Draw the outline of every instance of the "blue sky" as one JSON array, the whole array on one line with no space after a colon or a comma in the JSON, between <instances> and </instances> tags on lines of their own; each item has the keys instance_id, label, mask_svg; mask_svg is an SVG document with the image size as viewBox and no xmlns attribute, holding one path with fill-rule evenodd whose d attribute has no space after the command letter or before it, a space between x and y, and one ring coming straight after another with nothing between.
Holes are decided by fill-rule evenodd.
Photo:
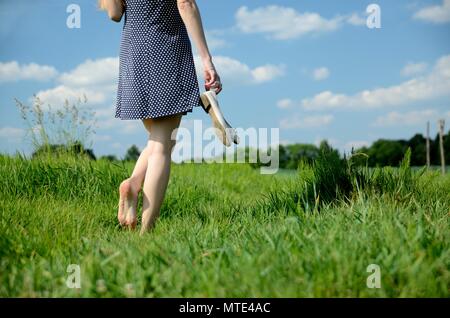
<instances>
[{"instance_id":1,"label":"blue sky","mask_svg":"<svg viewBox=\"0 0 450 318\"><path fill-rule=\"evenodd\" d=\"M281 143L317 143L324 138L341 150L370 143L379 138L408 138L417 132L424 132L426 120L431 120L433 136L437 129L436 120L443 117L450 121L450 0L443 0L382 0L375 2L381 7L381 29L369 29L366 25L366 7L374 1L348 0L220 1L198 0L213 57L224 84L224 90L219 97L222 107L233 127L280 128ZM141 148L146 144L147 134L139 121L121 121L114 118L114 102L116 91L119 45L123 21L119 24L109 21L105 13L98 11L93 0L66 1L62 0L17 0L0 1L0 152L13 153L17 150L29 153L31 148L24 135L25 128L13 99L28 101L34 93L55 106L65 99L85 92L89 100L87 107L97 112L98 131L93 139L94 152L98 155L113 154L122 157L129 145L136 144ZM68 29L66 8L71 2L81 6L81 29ZM202 118L204 127L208 125L210 118L199 108L183 119L183 126L191 129L193 120Z\"/></svg>"}]
</instances>

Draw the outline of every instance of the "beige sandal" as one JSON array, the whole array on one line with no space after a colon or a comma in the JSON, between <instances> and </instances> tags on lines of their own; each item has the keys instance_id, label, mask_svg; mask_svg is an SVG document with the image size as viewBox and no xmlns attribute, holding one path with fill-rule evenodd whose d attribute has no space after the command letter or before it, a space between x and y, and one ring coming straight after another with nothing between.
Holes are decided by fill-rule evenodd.
<instances>
[{"instance_id":1,"label":"beige sandal","mask_svg":"<svg viewBox=\"0 0 450 318\"><path fill-rule=\"evenodd\" d=\"M201 94L202 106L205 112L209 114L212 120L214 128L216 128L216 134L224 145L231 146L231 143L239 144L239 138L237 134L235 129L228 123L224 117L219 105L216 94L214 90L210 90Z\"/></svg>"}]
</instances>

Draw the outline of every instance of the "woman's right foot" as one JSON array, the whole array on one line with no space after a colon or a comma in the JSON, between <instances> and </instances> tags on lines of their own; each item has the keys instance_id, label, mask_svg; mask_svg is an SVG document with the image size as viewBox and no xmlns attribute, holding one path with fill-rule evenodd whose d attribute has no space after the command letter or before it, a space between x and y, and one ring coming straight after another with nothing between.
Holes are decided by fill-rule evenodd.
<instances>
[{"instance_id":1,"label":"woman's right foot","mask_svg":"<svg viewBox=\"0 0 450 318\"><path fill-rule=\"evenodd\" d=\"M136 227L137 221L137 216L136 214L138 197L139 191L133 189L130 179L125 179L121 184L119 188L119 196L120 194L118 213L118 218L120 225L133 229Z\"/></svg>"}]
</instances>

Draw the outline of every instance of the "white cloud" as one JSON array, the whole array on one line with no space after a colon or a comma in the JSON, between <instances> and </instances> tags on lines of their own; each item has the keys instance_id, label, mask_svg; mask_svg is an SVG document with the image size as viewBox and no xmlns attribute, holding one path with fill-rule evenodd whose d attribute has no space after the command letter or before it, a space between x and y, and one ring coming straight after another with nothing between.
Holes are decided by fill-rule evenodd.
<instances>
[{"instance_id":1,"label":"white cloud","mask_svg":"<svg viewBox=\"0 0 450 318\"><path fill-rule=\"evenodd\" d=\"M383 116L379 116L374 122L372 126L380 127L399 126L415 126L424 125L428 121L435 121L439 118L445 117L450 118L450 113L444 114L441 115L438 111L431 109L426 109L424 110L412 111L403 113L394 111L387 114Z\"/></svg>"},{"instance_id":2,"label":"white cloud","mask_svg":"<svg viewBox=\"0 0 450 318\"><path fill-rule=\"evenodd\" d=\"M79 65L72 70L61 74L57 80L59 85L51 89L40 91L36 94L44 103L57 107L63 105L66 98L70 103L74 103L85 95L89 105L95 105L102 104L114 97L117 89L117 85L119 68L119 62L118 58L104 58L95 60L89 59Z\"/></svg>"},{"instance_id":3,"label":"white cloud","mask_svg":"<svg viewBox=\"0 0 450 318\"><path fill-rule=\"evenodd\" d=\"M77 87L73 88L62 85L46 91L40 91L37 95L41 100L54 106L63 105L65 98L71 103L76 102L78 98L86 94L89 106L96 106L99 108L94 108L96 124L95 127L101 131L113 129L125 134L133 134L141 131L145 134L145 129L143 126L141 121L135 120L121 120L115 117L115 102L106 107L101 107L105 102L109 101L109 93L111 93L110 89L101 86L97 85L100 89L98 91L89 89L82 87ZM108 141L104 137L95 136L93 141ZM95 87L98 82L103 82L100 80L98 81L91 81L92 85Z\"/></svg>"},{"instance_id":4,"label":"white cloud","mask_svg":"<svg viewBox=\"0 0 450 318\"><path fill-rule=\"evenodd\" d=\"M251 10L244 6L240 7L235 15L237 28L242 32L250 34L253 33L259 33L266 34L270 38L278 40L285 40L297 38L309 34L314 34L334 31L340 28L346 23L357 26L366 25L366 19L355 13L345 16L338 15L330 19L324 18L320 14L312 12L300 12L292 8L274 5L262 7Z\"/></svg>"},{"instance_id":5,"label":"white cloud","mask_svg":"<svg viewBox=\"0 0 450 318\"><path fill-rule=\"evenodd\" d=\"M281 109L287 109L293 107L294 103L291 99L286 98L286 99L279 100L277 103L277 107Z\"/></svg>"},{"instance_id":6,"label":"white cloud","mask_svg":"<svg viewBox=\"0 0 450 318\"><path fill-rule=\"evenodd\" d=\"M285 129L295 129L314 128L326 126L332 122L334 118L332 115L325 115L311 116L301 117L297 115L293 117L284 119L280 121L280 128Z\"/></svg>"},{"instance_id":7,"label":"white cloud","mask_svg":"<svg viewBox=\"0 0 450 318\"><path fill-rule=\"evenodd\" d=\"M62 107L66 100L71 104L76 103L78 99L83 100L83 96L86 96L89 104L100 104L106 101L106 96L105 92L83 88L74 88L62 85L56 87L48 90L39 91L36 95L44 104L49 104L55 108Z\"/></svg>"},{"instance_id":8,"label":"white cloud","mask_svg":"<svg viewBox=\"0 0 450 318\"><path fill-rule=\"evenodd\" d=\"M251 72L253 80L256 83L262 83L270 81L285 74L285 70L284 66L280 66L272 65L268 64L268 65L261 66L254 69Z\"/></svg>"},{"instance_id":9,"label":"white cloud","mask_svg":"<svg viewBox=\"0 0 450 318\"><path fill-rule=\"evenodd\" d=\"M69 72L64 73L59 77L58 81L67 86L72 87L86 87L104 85L109 86L117 82L119 69L119 58L105 58L94 60L89 59L84 62Z\"/></svg>"},{"instance_id":10,"label":"white cloud","mask_svg":"<svg viewBox=\"0 0 450 318\"><path fill-rule=\"evenodd\" d=\"M422 63L409 63L402 69L401 74L403 76L407 77L420 74L425 72L428 66L428 64L424 62L420 62Z\"/></svg>"},{"instance_id":11,"label":"white cloud","mask_svg":"<svg viewBox=\"0 0 450 318\"><path fill-rule=\"evenodd\" d=\"M58 77L57 81L59 85L50 89L39 91L36 95L46 104L50 104L54 107L58 107L63 105L66 99L71 103L75 103L77 100L86 96L89 105L99 105L112 101L116 96L119 67L119 60L116 56L94 60L89 59L80 64L72 70L63 73ZM214 61L222 80L227 87L234 84L238 85L247 84L249 85L267 82L284 75L286 68L282 65L275 65L269 64L256 67L252 69L247 65L237 60L223 56L215 56ZM200 59L197 55L195 59L198 75L202 76L202 69ZM114 117L114 108L107 111ZM127 125L129 131L136 131L132 126Z\"/></svg>"},{"instance_id":12,"label":"white cloud","mask_svg":"<svg viewBox=\"0 0 450 318\"><path fill-rule=\"evenodd\" d=\"M366 17L362 17L361 15L357 13L353 13L347 18L347 22L352 25L357 26L365 26L367 22L367 18Z\"/></svg>"},{"instance_id":13,"label":"white cloud","mask_svg":"<svg viewBox=\"0 0 450 318\"><path fill-rule=\"evenodd\" d=\"M82 99L86 95L89 106L94 106L93 110L96 112L97 126L99 130L119 129L126 134L132 134L140 132L146 133L140 121L121 121L115 118L115 106L114 101L117 88L118 73L119 69L118 58L104 58L95 60L88 59L73 69L60 75L57 80L58 85L50 89L40 91L36 95L46 104L50 104L56 108L63 105L66 99L71 103L76 103L77 99ZM247 65L237 60L223 56L215 56L214 61L222 80L227 87L235 85L254 85L270 81L276 78L284 75L285 69L283 65L275 65L269 64L251 68ZM197 55L195 59L198 75L202 74L200 58ZM107 103L112 106L103 107Z\"/></svg>"},{"instance_id":14,"label":"white cloud","mask_svg":"<svg viewBox=\"0 0 450 318\"><path fill-rule=\"evenodd\" d=\"M311 33L326 32L333 31L339 28L342 23L343 18L337 17L330 19L324 18L318 14L309 12L301 13L292 8L285 7L274 5L262 7L250 10L245 6L239 8L236 14L237 27L244 33L263 33L269 35L269 37L279 40L283 40L295 38Z\"/></svg>"},{"instance_id":15,"label":"white cloud","mask_svg":"<svg viewBox=\"0 0 450 318\"><path fill-rule=\"evenodd\" d=\"M450 55L439 58L432 71L426 76L417 77L397 85L388 87L362 91L353 95L337 94L330 91L324 91L311 98L302 99L301 103L303 108L309 110L340 109L360 109L377 108L397 106L419 101L428 100L442 96L446 96L450 94Z\"/></svg>"},{"instance_id":16,"label":"white cloud","mask_svg":"<svg viewBox=\"0 0 450 318\"><path fill-rule=\"evenodd\" d=\"M253 69L247 65L235 59L224 56L215 56L213 61L224 85L240 85L244 84L248 85L255 84L259 84L270 81L276 78L283 76L285 73L285 67L282 65L277 65L267 64ZM204 73L200 57L196 55L195 60L197 73L199 76Z\"/></svg>"},{"instance_id":17,"label":"white cloud","mask_svg":"<svg viewBox=\"0 0 450 318\"><path fill-rule=\"evenodd\" d=\"M426 7L422 9L415 13L414 18L421 20L438 24L442 23L446 23L450 22L450 0L443 0L442 5L434 5Z\"/></svg>"},{"instance_id":18,"label":"white cloud","mask_svg":"<svg viewBox=\"0 0 450 318\"><path fill-rule=\"evenodd\" d=\"M315 69L313 72L313 76L314 80L319 81L327 79L330 75L330 72L328 68L324 67L322 67Z\"/></svg>"},{"instance_id":19,"label":"white cloud","mask_svg":"<svg viewBox=\"0 0 450 318\"><path fill-rule=\"evenodd\" d=\"M0 130L0 138L5 139L9 142L19 142L21 139L25 134L25 130L20 128L10 127L6 126L8 127L1 127Z\"/></svg>"},{"instance_id":20,"label":"white cloud","mask_svg":"<svg viewBox=\"0 0 450 318\"><path fill-rule=\"evenodd\" d=\"M0 83L7 82L14 82L22 80L47 81L52 79L56 77L58 73L56 69L53 67L45 65L39 65L35 63L25 64L21 65L16 61L13 61L5 63L0 62Z\"/></svg>"}]
</instances>

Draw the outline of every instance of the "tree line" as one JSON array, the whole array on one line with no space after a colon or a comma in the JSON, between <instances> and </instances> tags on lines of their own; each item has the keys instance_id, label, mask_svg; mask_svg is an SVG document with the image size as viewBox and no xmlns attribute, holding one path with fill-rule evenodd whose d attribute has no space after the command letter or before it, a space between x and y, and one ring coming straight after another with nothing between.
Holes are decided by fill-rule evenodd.
<instances>
[{"instance_id":1,"label":"tree line","mask_svg":"<svg viewBox=\"0 0 450 318\"><path fill-rule=\"evenodd\" d=\"M398 166L408 149L411 149L411 166L422 166L426 165L426 138L421 134L417 134L408 140L396 140L380 139L374 142L371 146L354 149L352 153L365 154L355 159L356 164L367 165L371 167L380 166ZM280 168L289 169L296 169L301 162L312 163L319 156L320 152L324 150L338 152L338 150L332 148L326 141L322 141L319 146L312 144L304 144L300 143L285 145L279 145L279 162ZM97 159L92 149L85 149L81 143L77 142L70 147L63 145L56 145L42 146L33 153L32 157L36 157L49 152L54 154L66 150L73 153L84 155L93 160ZM119 159L113 155L108 155L100 157L99 159L111 161L136 161L140 155L140 151L138 147L133 144L127 151L123 159ZM440 165L439 134L435 138L430 140L430 161L431 165ZM450 154L450 130L444 137L444 154ZM251 164L257 168L262 165L259 161ZM248 159L249 148L244 149Z\"/></svg>"},{"instance_id":2,"label":"tree line","mask_svg":"<svg viewBox=\"0 0 450 318\"><path fill-rule=\"evenodd\" d=\"M380 139L376 141L370 146L353 149L353 153L364 154L355 160L358 164L367 165L371 167L382 166L398 166L409 148L411 149L411 166L426 166L426 138L421 134L417 134L408 140L401 139L397 140ZM279 145L280 161L280 167L287 169L296 169L301 161L312 163L319 155L321 149L325 148L332 149L330 145L324 140L319 146L308 144L299 144ZM440 165L439 133L435 138L430 140L430 161L431 165ZM450 154L450 130L444 137L444 154ZM347 156L352 154L345 154Z\"/></svg>"}]
</instances>

